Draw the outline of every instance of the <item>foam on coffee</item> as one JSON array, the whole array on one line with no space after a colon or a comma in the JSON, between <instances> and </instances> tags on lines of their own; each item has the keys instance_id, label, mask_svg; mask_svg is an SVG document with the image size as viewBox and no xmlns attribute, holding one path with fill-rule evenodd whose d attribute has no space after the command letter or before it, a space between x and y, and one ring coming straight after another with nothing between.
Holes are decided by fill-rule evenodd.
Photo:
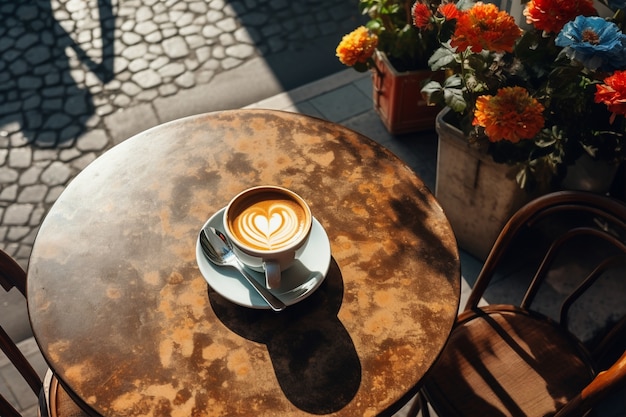
<instances>
[{"instance_id":1,"label":"foam on coffee","mask_svg":"<svg viewBox=\"0 0 626 417\"><path fill-rule=\"evenodd\" d=\"M229 220L229 225L231 232L239 242L256 250L278 250L288 246L299 239L307 227L307 214L304 208L296 201L287 195L276 192L262 192L251 195L235 204L231 209Z\"/></svg>"}]
</instances>

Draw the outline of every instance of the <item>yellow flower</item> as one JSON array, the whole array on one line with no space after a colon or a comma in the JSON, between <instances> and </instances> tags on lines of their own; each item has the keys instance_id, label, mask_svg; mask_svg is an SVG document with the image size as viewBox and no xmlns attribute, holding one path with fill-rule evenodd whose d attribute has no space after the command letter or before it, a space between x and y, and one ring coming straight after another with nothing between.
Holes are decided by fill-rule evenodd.
<instances>
[{"instance_id":1,"label":"yellow flower","mask_svg":"<svg viewBox=\"0 0 626 417\"><path fill-rule=\"evenodd\" d=\"M474 115L473 125L485 127L485 133L491 142L505 140L516 143L523 139L532 139L543 127L545 123L543 115L544 107L535 99L531 97L525 88L517 86L518 87L508 87L499 89L496 96L483 95L476 100L476 109Z\"/></svg>"},{"instance_id":2,"label":"yellow flower","mask_svg":"<svg viewBox=\"0 0 626 417\"><path fill-rule=\"evenodd\" d=\"M343 64L351 67L357 63L366 63L368 59L373 55L378 43L378 36L372 33L365 26L360 26L352 32L344 36L342 40L336 48L336 55Z\"/></svg>"}]
</instances>

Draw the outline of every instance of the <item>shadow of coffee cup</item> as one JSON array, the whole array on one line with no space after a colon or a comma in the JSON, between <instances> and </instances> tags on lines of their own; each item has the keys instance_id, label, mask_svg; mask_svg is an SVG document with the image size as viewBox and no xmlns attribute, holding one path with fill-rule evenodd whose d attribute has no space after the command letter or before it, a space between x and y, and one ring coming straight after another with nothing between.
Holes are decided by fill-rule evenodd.
<instances>
[{"instance_id":1,"label":"shadow of coffee cup","mask_svg":"<svg viewBox=\"0 0 626 417\"><path fill-rule=\"evenodd\" d=\"M355 396L361 383L361 364L355 347L349 333L337 316L343 299L343 282L339 267L333 258L325 280L315 292L305 299L289 307L279 314L266 310L251 309L233 304L209 288L209 299L214 312L220 321L233 332L249 340L265 344L281 389L288 400L298 408L310 413L320 415L333 413L345 407Z\"/></svg>"}]
</instances>

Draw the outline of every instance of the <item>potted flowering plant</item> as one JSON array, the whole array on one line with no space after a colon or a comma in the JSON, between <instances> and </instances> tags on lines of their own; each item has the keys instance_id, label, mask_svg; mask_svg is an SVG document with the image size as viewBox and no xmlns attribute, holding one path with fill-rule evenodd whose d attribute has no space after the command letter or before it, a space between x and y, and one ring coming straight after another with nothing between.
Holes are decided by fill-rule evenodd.
<instances>
[{"instance_id":1,"label":"potted flowering plant","mask_svg":"<svg viewBox=\"0 0 626 417\"><path fill-rule=\"evenodd\" d=\"M616 12L609 18L600 18L592 0L529 0L524 11L529 27L524 30L518 26L510 15L493 5L480 3L460 14L450 38L440 38L441 46L429 59L432 70L446 69L454 74L442 82L432 81L422 89L431 102L447 106L456 113L456 122L471 143L485 150L497 162L518 166L517 181L522 188L544 187L555 188L566 173L568 168L583 155L617 164L626 158L626 36L623 32L626 0L602 0Z\"/></svg>"},{"instance_id":2,"label":"potted flowering plant","mask_svg":"<svg viewBox=\"0 0 626 417\"><path fill-rule=\"evenodd\" d=\"M374 106L390 133L404 133L433 128L436 115L440 109L428 105L423 98L420 90L425 81L431 78L443 80L443 71L432 72L429 67L428 59L439 46L440 36L453 29L452 16L444 17L449 13L458 11L451 0L410 0L360 0L359 5L361 12L369 17L369 21L343 37L336 50L336 54L342 63L362 72L372 69ZM470 3L466 0L460 0L464 3Z\"/></svg>"},{"instance_id":3,"label":"potted flowering plant","mask_svg":"<svg viewBox=\"0 0 626 417\"><path fill-rule=\"evenodd\" d=\"M442 18L448 9L456 13L457 8L447 9L445 5L453 2L449 1L409 0L359 0L359 10L370 18L365 26L361 26L345 36L337 47L337 55L342 63L362 72L372 68L375 64L373 55L376 49L385 54L389 60L399 72L411 71L429 68L428 60L439 45L439 32L450 31L454 26L447 20Z\"/></svg>"},{"instance_id":4,"label":"potted flowering plant","mask_svg":"<svg viewBox=\"0 0 626 417\"><path fill-rule=\"evenodd\" d=\"M422 90L430 101L448 107L437 116L439 139L436 194L454 229L460 244L479 258L484 258L501 228L512 213L533 196L563 187L563 181L585 155L615 167L626 158L626 37L623 32L626 0L602 0L615 11L611 16L600 18L592 0L528 0L524 10L527 26L520 27L512 16L491 4L477 3L456 17L454 30L439 38L440 46L429 59L432 70L446 69L449 75L444 81L430 81ZM605 188L610 187L610 180L605 180ZM454 141L446 136L457 136Z\"/></svg>"}]
</instances>

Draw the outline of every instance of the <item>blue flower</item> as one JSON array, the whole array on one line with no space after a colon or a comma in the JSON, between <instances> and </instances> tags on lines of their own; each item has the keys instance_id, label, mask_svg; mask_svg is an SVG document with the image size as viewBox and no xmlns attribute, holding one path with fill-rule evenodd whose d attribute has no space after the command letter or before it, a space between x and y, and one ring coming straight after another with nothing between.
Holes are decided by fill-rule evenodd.
<instances>
[{"instance_id":1,"label":"blue flower","mask_svg":"<svg viewBox=\"0 0 626 417\"><path fill-rule=\"evenodd\" d=\"M564 48L564 52L569 58L579 61L588 69L595 70L599 68L603 71L612 71L618 69L626 69L626 37L615 24L600 17L590 17L578 16L575 20L567 23L555 39L556 45Z\"/></svg>"}]
</instances>

